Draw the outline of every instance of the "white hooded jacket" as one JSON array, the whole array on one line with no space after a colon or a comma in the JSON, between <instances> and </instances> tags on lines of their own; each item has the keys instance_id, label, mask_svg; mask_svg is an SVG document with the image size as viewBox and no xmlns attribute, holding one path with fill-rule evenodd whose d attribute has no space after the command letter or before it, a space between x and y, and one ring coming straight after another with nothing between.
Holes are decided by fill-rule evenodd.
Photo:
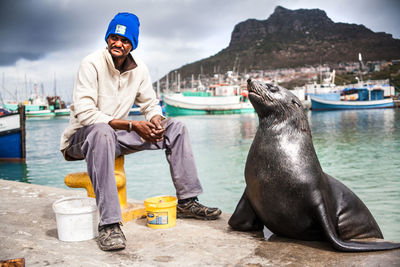
<instances>
[{"instance_id":1,"label":"white hooded jacket","mask_svg":"<svg viewBox=\"0 0 400 267\"><path fill-rule=\"evenodd\" d=\"M150 120L155 115L162 115L162 111L152 85L148 69L144 62L137 58L132 57L137 67L121 73L115 68L111 55L106 48L95 52L84 58L80 65L74 87L73 100L70 106L70 120L69 124L61 136L60 151L68 147L68 140L79 128L97 123L107 123L113 119L126 119L133 104L139 105L141 113L145 115L146 120Z\"/></svg>"}]
</instances>

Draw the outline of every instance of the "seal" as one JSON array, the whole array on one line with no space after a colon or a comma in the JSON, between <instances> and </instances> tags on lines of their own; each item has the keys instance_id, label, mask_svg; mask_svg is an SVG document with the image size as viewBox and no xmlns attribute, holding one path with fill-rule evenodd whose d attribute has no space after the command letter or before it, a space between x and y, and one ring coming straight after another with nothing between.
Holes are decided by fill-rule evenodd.
<instances>
[{"instance_id":1,"label":"seal","mask_svg":"<svg viewBox=\"0 0 400 267\"><path fill-rule=\"evenodd\" d=\"M400 248L400 243L377 240L365 242L356 239L364 239L368 238L383 239L381 230L370 212L363 202L346 186L322 170L313 145L311 133L306 115L299 99L287 89L249 79L248 84L249 98L259 116L259 126L248 154L245 169L246 188L235 210L228 223L234 230L247 231L262 230L264 225L275 234L295 239L306 240L326 240L337 250L353 252L385 250Z\"/></svg>"}]
</instances>

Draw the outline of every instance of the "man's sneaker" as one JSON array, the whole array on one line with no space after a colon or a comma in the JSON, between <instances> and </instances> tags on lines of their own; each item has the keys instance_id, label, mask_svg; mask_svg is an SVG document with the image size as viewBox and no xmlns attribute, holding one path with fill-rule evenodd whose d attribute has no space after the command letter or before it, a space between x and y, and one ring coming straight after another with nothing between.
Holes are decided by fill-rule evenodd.
<instances>
[{"instance_id":1,"label":"man's sneaker","mask_svg":"<svg viewBox=\"0 0 400 267\"><path fill-rule=\"evenodd\" d=\"M101 249L105 251L114 250L120 250L125 248L126 244L125 243L126 239L120 227L119 223L114 223L116 224L111 224L100 226L98 227L99 235L97 239L98 244L100 248Z\"/></svg>"},{"instance_id":2,"label":"man's sneaker","mask_svg":"<svg viewBox=\"0 0 400 267\"><path fill-rule=\"evenodd\" d=\"M213 208L207 207L199 203L197 197L193 198L191 198L187 200L182 203L178 203L177 208L177 217L180 218L193 218L205 220L214 220L218 218L221 213L221 210L217 208Z\"/></svg>"}]
</instances>

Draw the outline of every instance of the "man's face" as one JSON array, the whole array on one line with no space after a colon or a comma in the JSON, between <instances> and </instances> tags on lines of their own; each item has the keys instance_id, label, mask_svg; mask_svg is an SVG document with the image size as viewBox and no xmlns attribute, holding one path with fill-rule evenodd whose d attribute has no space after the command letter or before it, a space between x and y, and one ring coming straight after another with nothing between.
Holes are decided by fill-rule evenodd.
<instances>
[{"instance_id":1,"label":"man's face","mask_svg":"<svg viewBox=\"0 0 400 267\"><path fill-rule=\"evenodd\" d=\"M131 43L130 40L122 36L114 34L110 34L108 38L107 37L108 50L110 53L112 57L124 57L128 55L132 49L133 48Z\"/></svg>"}]
</instances>

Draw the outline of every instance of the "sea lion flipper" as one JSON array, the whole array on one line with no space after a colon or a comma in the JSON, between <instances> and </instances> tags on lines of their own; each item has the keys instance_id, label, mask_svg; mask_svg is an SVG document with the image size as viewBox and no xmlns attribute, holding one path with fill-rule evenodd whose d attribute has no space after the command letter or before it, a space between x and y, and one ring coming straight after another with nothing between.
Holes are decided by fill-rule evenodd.
<instances>
[{"instance_id":1,"label":"sea lion flipper","mask_svg":"<svg viewBox=\"0 0 400 267\"><path fill-rule=\"evenodd\" d=\"M341 240L337 234L334 226L332 221L328 215L327 210L325 204L321 203L323 204L318 205L317 210L317 216L320 222L326 237L335 249L342 251L353 252L361 252L370 251L387 250L400 248L400 243L384 242L363 242L347 241Z\"/></svg>"},{"instance_id":2,"label":"sea lion flipper","mask_svg":"<svg viewBox=\"0 0 400 267\"><path fill-rule=\"evenodd\" d=\"M242 196L233 214L227 223L235 230L242 231L261 231L264 226L257 216L249 200L246 195L246 190Z\"/></svg>"}]
</instances>

